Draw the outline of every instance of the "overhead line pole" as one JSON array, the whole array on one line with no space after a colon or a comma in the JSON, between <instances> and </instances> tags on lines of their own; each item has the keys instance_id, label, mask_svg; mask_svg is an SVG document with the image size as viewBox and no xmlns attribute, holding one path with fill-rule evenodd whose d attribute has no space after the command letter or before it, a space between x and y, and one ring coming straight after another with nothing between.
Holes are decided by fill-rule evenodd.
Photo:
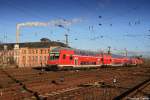
<instances>
[{"instance_id":1,"label":"overhead line pole","mask_svg":"<svg viewBox=\"0 0 150 100\"><path fill-rule=\"evenodd\" d=\"M108 46L108 54L112 53L110 52L111 46Z\"/></svg>"},{"instance_id":2,"label":"overhead line pole","mask_svg":"<svg viewBox=\"0 0 150 100\"><path fill-rule=\"evenodd\" d=\"M67 47L68 45L68 34L65 34L65 40Z\"/></svg>"},{"instance_id":3,"label":"overhead line pole","mask_svg":"<svg viewBox=\"0 0 150 100\"><path fill-rule=\"evenodd\" d=\"M127 49L125 47L125 54L126 58L128 56L127 52L128 53Z\"/></svg>"}]
</instances>

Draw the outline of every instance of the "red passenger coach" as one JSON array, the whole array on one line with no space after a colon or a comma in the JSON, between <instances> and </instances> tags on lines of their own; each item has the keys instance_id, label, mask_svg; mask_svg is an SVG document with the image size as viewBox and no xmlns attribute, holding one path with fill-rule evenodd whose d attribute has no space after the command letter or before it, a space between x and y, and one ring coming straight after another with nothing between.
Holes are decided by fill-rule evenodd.
<instances>
[{"instance_id":1,"label":"red passenger coach","mask_svg":"<svg viewBox=\"0 0 150 100\"><path fill-rule=\"evenodd\" d=\"M112 58L110 54L105 53L103 54L102 55L102 63L103 65L101 66L111 66L112 64L111 65L112 59Z\"/></svg>"},{"instance_id":2,"label":"red passenger coach","mask_svg":"<svg viewBox=\"0 0 150 100\"><path fill-rule=\"evenodd\" d=\"M112 54L112 66L124 66L128 65L129 61L129 58L124 56L116 55Z\"/></svg>"},{"instance_id":3,"label":"red passenger coach","mask_svg":"<svg viewBox=\"0 0 150 100\"><path fill-rule=\"evenodd\" d=\"M105 53L98 52L86 51L69 48L59 47L54 49L49 53L49 57L47 62L48 66L49 67L53 69L61 69L78 68L99 68L101 66L113 66L111 67L118 66L122 66L135 65L139 65L143 63L143 61L139 58L133 57L129 57L117 55Z\"/></svg>"},{"instance_id":4,"label":"red passenger coach","mask_svg":"<svg viewBox=\"0 0 150 100\"><path fill-rule=\"evenodd\" d=\"M133 59L132 57L130 62L131 64L129 65L139 65L143 64L143 60L140 58L133 57Z\"/></svg>"},{"instance_id":5,"label":"red passenger coach","mask_svg":"<svg viewBox=\"0 0 150 100\"><path fill-rule=\"evenodd\" d=\"M50 53L49 55L48 62L47 61L48 66L60 68L77 68L92 67L99 67L104 63L101 61L104 60L105 65L106 64L109 63L110 65L110 58L109 61L105 61L105 59L107 59L108 56L104 56L104 59L103 59L102 58L101 54L99 52L95 52L87 51L80 50L69 48L58 47L58 48L53 49Z\"/></svg>"}]
</instances>

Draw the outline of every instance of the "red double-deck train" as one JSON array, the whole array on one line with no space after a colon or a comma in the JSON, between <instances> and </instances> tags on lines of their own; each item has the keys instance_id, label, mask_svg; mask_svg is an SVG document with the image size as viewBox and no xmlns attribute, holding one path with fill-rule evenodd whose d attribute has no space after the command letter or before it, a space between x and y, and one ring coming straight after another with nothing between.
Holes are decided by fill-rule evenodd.
<instances>
[{"instance_id":1,"label":"red double-deck train","mask_svg":"<svg viewBox=\"0 0 150 100\"><path fill-rule=\"evenodd\" d=\"M112 54L96 52L86 51L69 48L59 47L58 48L52 49L49 55L47 63L48 67L59 69L68 68L97 68L103 66L123 66L134 65L138 65L143 63L143 60L139 58L134 58L122 56Z\"/></svg>"}]
</instances>

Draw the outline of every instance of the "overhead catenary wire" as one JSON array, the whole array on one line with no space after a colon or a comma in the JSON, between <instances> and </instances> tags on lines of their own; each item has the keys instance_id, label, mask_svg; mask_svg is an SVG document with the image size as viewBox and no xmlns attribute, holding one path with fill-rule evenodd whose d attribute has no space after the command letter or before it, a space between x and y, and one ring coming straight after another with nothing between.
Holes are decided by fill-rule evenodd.
<instances>
[{"instance_id":1,"label":"overhead catenary wire","mask_svg":"<svg viewBox=\"0 0 150 100\"><path fill-rule=\"evenodd\" d=\"M26 16L28 16L41 19L45 19L46 18L47 20L47 17L41 16L42 15L37 15L37 12L36 14L34 13L28 12L31 10L30 8L26 7L23 8L22 5L20 8L18 4L17 6L15 5L14 4L14 3L10 1L6 0L8 1L5 1L5 5L6 4L13 9L14 9L22 14ZM28 9L29 11L25 11ZM24 18L23 16L22 18Z\"/></svg>"},{"instance_id":2,"label":"overhead catenary wire","mask_svg":"<svg viewBox=\"0 0 150 100\"><path fill-rule=\"evenodd\" d=\"M79 4L86 9L88 8L89 10L87 11L93 13L93 10L87 6L84 2L82 2L79 0ZM111 17L104 20L106 21L103 21L103 23L112 19L120 17L123 17L128 14L124 13L122 14L116 16L118 17ZM136 6L136 9L132 8L128 9L127 13L130 14L128 13L132 13L132 11L134 11L140 8L138 7L140 6ZM140 24L140 20L139 20L136 22ZM102 18L101 14L100 16L99 14L99 18ZM112 26L112 24L109 25ZM130 22L129 21L129 23L130 23Z\"/></svg>"}]
</instances>

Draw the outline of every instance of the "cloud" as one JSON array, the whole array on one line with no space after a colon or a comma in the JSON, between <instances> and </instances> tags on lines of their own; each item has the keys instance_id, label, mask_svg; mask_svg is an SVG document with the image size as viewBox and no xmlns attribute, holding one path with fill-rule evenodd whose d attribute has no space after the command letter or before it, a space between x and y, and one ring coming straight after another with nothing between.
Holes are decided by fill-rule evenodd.
<instances>
[{"instance_id":1,"label":"cloud","mask_svg":"<svg viewBox=\"0 0 150 100\"><path fill-rule=\"evenodd\" d=\"M107 5L110 4L111 0L97 0L98 7L103 8Z\"/></svg>"},{"instance_id":2,"label":"cloud","mask_svg":"<svg viewBox=\"0 0 150 100\"><path fill-rule=\"evenodd\" d=\"M80 18L75 18L70 20L63 19L59 19L53 20L49 22L48 22L50 26L59 26L60 25L65 27L66 26L70 26L77 23L81 22L83 20Z\"/></svg>"},{"instance_id":3,"label":"cloud","mask_svg":"<svg viewBox=\"0 0 150 100\"><path fill-rule=\"evenodd\" d=\"M22 27L26 26L30 27L37 26L60 26L65 27L66 26L70 26L77 23L81 22L83 20L80 18L76 18L69 20L63 19L59 19L53 20L46 22L37 22L39 21L33 22L26 22L17 24L18 27Z\"/></svg>"}]
</instances>

